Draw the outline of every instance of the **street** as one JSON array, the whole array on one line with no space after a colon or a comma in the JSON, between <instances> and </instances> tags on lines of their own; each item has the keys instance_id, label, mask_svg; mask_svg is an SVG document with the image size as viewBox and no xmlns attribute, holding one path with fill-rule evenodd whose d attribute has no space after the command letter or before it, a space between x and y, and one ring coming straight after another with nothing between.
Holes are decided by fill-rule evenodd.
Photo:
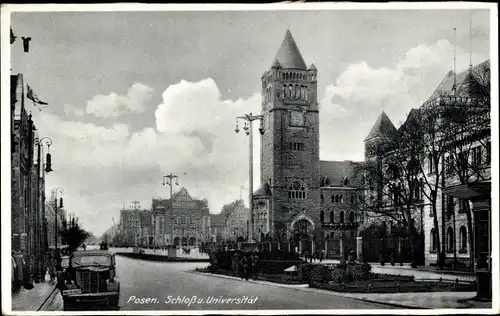
<instances>
[{"instance_id":1,"label":"street","mask_svg":"<svg viewBox=\"0 0 500 316\"><path fill-rule=\"evenodd\" d=\"M333 293L324 293L304 291L300 289L253 283L248 282L192 273L196 267L204 267L207 263L178 263L145 261L116 256L117 274L121 283L120 304L120 310L191 310L272 309L280 310L291 309L385 309L392 307L337 296ZM48 306L47 310L63 310L62 296L58 295ZM188 301L194 301L193 296L197 300L191 304L182 302L174 303L176 301L182 301L185 296ZM232 299L236 299L230 303L221 303L222 299ZM89 311L89 305L81 308ZM205 303L198 303L200 299L205 300ZM238 305L237 299L242 299ZM256 300L253 304L250 299Z\"/></svg>"}]
</instances>

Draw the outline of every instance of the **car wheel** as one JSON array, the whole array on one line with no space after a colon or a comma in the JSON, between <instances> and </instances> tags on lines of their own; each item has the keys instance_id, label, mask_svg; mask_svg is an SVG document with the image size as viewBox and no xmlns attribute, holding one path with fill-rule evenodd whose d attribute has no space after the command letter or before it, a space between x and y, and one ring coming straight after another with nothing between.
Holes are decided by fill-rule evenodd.
<instances>
[{"instance_id":1,"label":"car wheel","mask_svg":"<svg viewBox=\"0 0 500 316\"><path fill-rule=\"evenodd\" d=\"M112 306L117 307L119 304L119 295L115 295L117 296L114 296L110 298L109 299L109 304Z\"/></svg>"}]
</instances>

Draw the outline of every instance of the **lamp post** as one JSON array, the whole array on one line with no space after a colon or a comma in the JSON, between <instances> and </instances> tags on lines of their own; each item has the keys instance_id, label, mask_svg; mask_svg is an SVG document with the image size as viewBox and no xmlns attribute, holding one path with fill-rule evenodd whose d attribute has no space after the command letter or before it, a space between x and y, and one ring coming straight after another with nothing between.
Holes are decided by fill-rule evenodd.
<instances>
[{"instance_id":1,"label":"lamp post","mask_svg":"<svg viewBox=\"0 0 500 316\"><path fill-rule=\"evenodd\" d=\"M249 201L250 223L248 233L248 243L254 243L253 232L254 221L253 212L253 149L253 132L252 123L256 120L260 120L260 126L259 130L261 135L265 134L264 133L263 122L263 115L252 115L252 112L243 116L236 117L236 125L235 132L239 133L238 120L244 120L244 129L247 136L249 136Z\"/></svg>"},{"instance_id":2,"label":"lamp post","mask_svg":"<svg viewBox=\"0 0 500 316\"><path fill-rule=\"evenodd\" d=\"M172 193L173 181L175 178L175 185L178 185L178 176L172 173L163 176L163 180L162 184L165 185L169 185L170 187L170 199L172 199Z\"/></svg>"},{"instance_id":3,"label":"lamp post","mask_svg":"<svg viewBox=\"0 0 500 316\"><path fill-rule=\"evenodd\" d=\"M57 196L59 191L62 195L64 193L64 189L60 187L58 187L54 189L54 199L55 205L54 203L55 209L55 249L57 252L58 246L58 224L57 226L58 220L58 208L57 204L58 200ZM60 201L60 208L64 207L63 206L63 201L61 196Z\"/></svg>"},{"instance_id":4,"label":"lamp post","mask_svg":"<svg viewBox=\"0 0 500 316\"><path fill-rule=\"evenodd\" d=\"M36 221L37 225L35 225L35 241L39 248L39 259L36 266L36 277L40 280L44 280L45 253L47 249L45 249L46 244L45 225L45 174L53 171L51 167L51 162L50 147L52 144L51 138L47 137L43 137L34 139L34 143L37 147L37 178ZM47 146L46 163L43 162L43 149L44 145ZM44 181L43 186L43 191L41 187L41 181Z\"/></svg>"}]
</instances>

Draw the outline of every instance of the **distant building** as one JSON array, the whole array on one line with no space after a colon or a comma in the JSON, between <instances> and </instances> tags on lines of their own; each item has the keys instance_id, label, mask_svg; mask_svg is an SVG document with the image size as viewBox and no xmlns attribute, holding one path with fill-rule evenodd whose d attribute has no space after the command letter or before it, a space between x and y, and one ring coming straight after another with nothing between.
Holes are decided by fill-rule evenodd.
<instances>
[{"instance_id":1,"label":"distant building","mask_svg":"<svg viewBox=\"0 0 500 316\"><path fill-rule=\"evenodd\" d=\"M225 223L225 219L223 214L210 214L210 237L209 242L212 242L219 243L223 241L226 226Z\"/></svg>"},{"instance_id":2,"label":"distant building","mask_svg":"<svg viewBox=\"0 0 500 316\"><path fill-rule=\"evenodd\" d=\"M225 224L224 235L224 239L230 241L238 241L238 239L247 239L248 235L249 215L249 210L244 204L243 200L238 200L234 202L223 206L223 209L221 213L224 218Z\"/></svg>"},{"instance_id":3,"label":"distant building","mask_svg":"<svg viewBox=\"0 0 500 316\"><path fill-rule=\"evenodd\" d=\"M185 188L183 188L171 197L173 199L153 199L152 204L152 210L154 222L154 238L156 246L165 246L169 245L182 246L198 246L210 237L210 219L207 200L193 199Z\"/></svg>"}]
</instances>

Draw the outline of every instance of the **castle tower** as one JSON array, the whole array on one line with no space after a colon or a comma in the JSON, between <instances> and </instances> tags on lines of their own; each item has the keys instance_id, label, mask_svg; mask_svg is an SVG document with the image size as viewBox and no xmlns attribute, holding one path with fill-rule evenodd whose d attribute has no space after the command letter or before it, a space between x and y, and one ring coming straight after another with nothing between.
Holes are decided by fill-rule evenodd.
<instances>
[{"instance_id":1,"label":"castle tower","mask_svg":"<svg viewBox=\"0 0 500 316\"><path fill-rule=\"evenodd\" d=\"M312 240L312 229L319 220L320 193L319 158L319 112L317 100L317 68L312 64L308 69L289 29L270 68L262 75L262 112L264 119L264 132L261 143L261 188L255 193L254 206L258 198L262 209L262 200L268 200L269 228L270 235L281 240L289 239L294 224L300 216L311 224L308 230Z\"/></svg>"}]
</instances>

